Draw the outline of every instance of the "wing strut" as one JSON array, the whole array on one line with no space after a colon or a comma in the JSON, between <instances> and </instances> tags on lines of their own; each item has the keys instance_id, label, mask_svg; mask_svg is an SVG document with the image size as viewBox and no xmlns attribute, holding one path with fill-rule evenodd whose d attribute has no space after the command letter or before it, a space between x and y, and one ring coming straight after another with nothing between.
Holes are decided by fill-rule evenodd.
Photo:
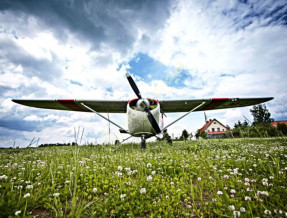
<instances>
[{"instance_id":1,"label":"wing strut","mask_svg":"<svg viewBox=\"0 0 287 218\"><path fill-rule=\"evenodd\" d=\"M206 103L207 102L203 102L188 112L186 113L182 116L177 119L171 123L169 124L161 130L162 132L166 130L167 128L175 123L186 116L200 107Z\"/></svg>"},{"instance_id":2,"label":"wing strut","mask_svg":"<svg viewBox=\"0 0 287 218\"><path fill-rule=\"evenodd\" d=\"M83 103L80 104L90 111L97 114L98 115L109 122L113 124L119 128L120 128L120 132L122 130L126 132L127 133L129 132L123 128L109 119L97 112L89 107Z\"/></svg>"}]
</instances>

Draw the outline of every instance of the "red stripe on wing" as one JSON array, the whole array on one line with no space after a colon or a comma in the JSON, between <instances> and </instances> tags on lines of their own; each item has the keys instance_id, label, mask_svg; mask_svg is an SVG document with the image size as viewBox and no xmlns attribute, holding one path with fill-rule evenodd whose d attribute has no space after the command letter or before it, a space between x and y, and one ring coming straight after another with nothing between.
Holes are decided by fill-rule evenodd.
<instances>
[{"instance_id":1,"label":"red stripe on wing","mask_svg":"<svg viewBox=\"0 0 287 218\"><path fill-rule=\"evenodd\" d=\"M66 107L74 111L84 111L84 109L80 107L80 106L76 104L74 99L57 99L57 101Z\"/></svg>"}]
</instances>

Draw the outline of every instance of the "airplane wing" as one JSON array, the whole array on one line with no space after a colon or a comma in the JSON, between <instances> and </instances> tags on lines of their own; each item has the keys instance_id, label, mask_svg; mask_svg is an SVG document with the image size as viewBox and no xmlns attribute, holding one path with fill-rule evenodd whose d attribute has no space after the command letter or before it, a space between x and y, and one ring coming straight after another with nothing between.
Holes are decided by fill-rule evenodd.
<instances>
[{"instance_id":1,"label":"airplane wing","mask_svg":"<svg viewBox=\"0 0 287 218\"><path fill-rule=\"evenodd\" d=\"M44 100L28 100L12 99L13 102L27 106L38 108L49 109L64 110L73 111L92 112L87 109L80 104L83 103L94 110L100 113L125 113L128 102L128 101L121 100L123 101L111 100L86 100L66 99Z\"/></svg>"},{"instance_id":2,"label":"airplane wing","mask_svg":"<svg viewBox=\"0 0 287 218\"><path fill-rule=\"evenodd\" d=\"M205 102L205 104L194 111L202 111L209 110L222 109L239 107L248 106L254 105L266 102L273 99L273 97L268 97L266 98L216 98L206 99L184 100L159 100L159 102L161 106L161 108L164 113L175 112L187 112L191 110L202 103L203 102Z\"/></svg>"}]
</instances>

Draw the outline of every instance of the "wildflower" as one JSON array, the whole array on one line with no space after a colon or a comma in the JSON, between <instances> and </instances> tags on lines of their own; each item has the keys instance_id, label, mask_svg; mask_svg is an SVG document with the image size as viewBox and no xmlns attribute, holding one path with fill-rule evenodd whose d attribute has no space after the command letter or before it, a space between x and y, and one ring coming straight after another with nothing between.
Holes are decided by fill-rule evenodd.
<instances>
[{"instance_id":1,"label":"wildflower","mask_svg":"<svg viewBox=\"0 0 287 218\"><path fill-rule=\"evenodd\" d=\"M140 193L142 194L146 194L146 189L145 188L141 188Z\"/></svg>"},{"instance_id":2,"label":"wildflower","mask_svg":"<svg viewBox=\"0 0 287 218\"><path fill-rule=\"evenodd\" d=\"M209 179L212 180L214 179L210 176Z\"/></svg>"},{"instance_id":3,"label":"wildflower","mask_svg":"<svg viewBox=\"0 0 287 218\"><path fill-rule=\"evenodd\" d=\"M251 197L247 196L245 196L245 201L251 201Z\"/></svg>"},{"instance_id":4,"label":"wildflower","mask_svg":"<svg viewBox=\"0 0 287 218\"><path fill-rule=\"evenodd\" d=\"M55 197L59 197L60 193L54 193L53 196Z\"/></svg>"},{"instance_id":5,"label":"wildflower","mask_svg":"<svg viewBox=\"0 0 287 218\"><path fill-rule=\"evenodd\" d=\"M188 205L188 208L191 209L193 207L190 205Z\"/></svg>"},{"instance_id":6,"label":"wildflower","mask_svg":"<svg viewBox=\"0 0 287 218\"><path fill-rule=\"evenodd\" d=\"M152 171L151 174L154 175L156 174L156 171Z\"/></svg>"},{"instance_id":7,"label":"wildflower","mask_svg":"<svg viewBox=\"0 0 287 218\"><path fill-rule=\"evenodd\" d=\"M147 181L152 181L152 176L150 174L147 178Z\"/></svg>"},{"instance_id":8,"label":"wildflower","mask_svg":"<svg viewBox=\"0 0 287 218\"><path fill-rule=\"evenodd\" d=\"M67 181L64 182L67 184L69 184L71 182L67 180Z\"/></svg>"},{"instance_id":9,"label":"wildflower","mask_svg":"<svg viewBox=\"0 0 287 218\"><path fill-rule=\"evenodd\" d=\"M234 211L233 213L234 217L240 217L240 211Z\"/></svg>"},{"instance_id":10,"label":"wildflower","mask_svg":"<svg viewBox=\"0 0 287 218\"><path fill-rule=\"evenodd\" d=\"M244 182L249 182L249 180L250 179L246 178L245 177Z\"/></svg>"},{"instance_id":11,"label":"wildflower","mask_svg":"<svg viewBox=\"0 0 287 218\"><path fill-rule=\"evenodd\" d=\"M212 202L216 202L217 200L218 199L214 198L213 197Z\"/></svg>"},{"instance_id":12,"label":"wildflower","mask_svg":"<svg viewBox=\"0 0 287 218\"><path fill-rule=\"evenodd\" d=\"M23 197L25 198L30 197L30 193L26 193Z\"/></svg>"},{"instance_id":13,"label":"wildflower","mask_svg":"<svg viewBox=\"0 0 287 218\"><path fill-rule=\"evenodd\" d=\"M118 166L118 170L121 171L122 171L123 168L120 166Z\"/></svg>"},{"instance_id":14,"label":"wildflower","mask_svg":"<svg viewBox=\"0 0 287 218\"><path fill-rule=\"evenodd\" d=\"M33 189L33 185L29 185L25 188L29 189Z\"/></svg>"},{"instance_id":15,"label":"wildflower","mask_svg":"<svg viewBox=\"0 0 287 218\"><path fill-rule=\"evenodd\" d=\"M224 179L228 179L230 177L228 175L224 175L223 177Z\"/></svg>"},{"instance_id":16,"label":"wildflower","mask_svg":"<svg viewBox=\"0 0 287 218\"><path fill-rule=\"evenodd\" d=\"M233 189L231 189L230 192L231 194L235 194L237 192Z\"/></svg>"},{"instance_id":17,"label":"wildflower","mask_svg":"<svg viewBox=\"0 0 287 218\"><path fill-rule=\"evenodd\" d=\"M170 185L174 185L174 182L170 182Z\"/></svg>"},{"instance_id":18,"label":"wildflower","mask_svg":"<svg viewBox=\"0 0 287 218\"><path fill-rule=\"evenodd\" d=\"M6 175L2 175L1 177L0 175L0 182L2 180L6 180L8 177Z\"/></svg>"},{"instance_id":19,"label":"wildflower","mask_svg":"<svg viewBox=\"0 0 287 218\"><path fill-rule=\"evenodd\" d=\"M266 210L263 212L267 215L271 215L271 211L267 210Z\"/></svg>"},{"instance_id":20,"label":"wildflower","mask_svg":"<svg viewBox=\"0 0 287 218\"><path fill-rule=\"evenodd\" d=\"M228 208L233 211L235 210L235 209L234 205L230 205Z\"/></svg>"},{"instance_id":21,"label":"wildflower","mask_svg":"<svg viewBox=\"0 0 287 218\"><path fill-rule=\"evenodd\" d=\"M152 166L149 162L147 165L147 168L151 168Z\"/></svg>"},{"instance_id":22,"label":"wildflower","mask_svg":"<svg viewBox=\"0 0 287 218\"><path fill-rule=\"evenodd\" d=\"M15 212L15 216L17 216L22 212L20 210Z\"/></svg>"},{"instance_id":23,"label":"wildflower","mask_svg":"<svg viewBox=\"0 0 287 218\"><path fill-rule=\"evenodd\" d=\"M272 176L270 176L269 179L274 179L274 177Z\"/></svg>"},{"instance_id":24,"label":"wildflower","mask_svg":"<svg viewBox=\"0 0 287 218\"><path fill-rule=\"evenodd\" d=\"M240 207L240 211L242 212L246 212L245 208L244 207Z\"/></svg>"},{"instance_id":25,"label":"wildflower","mask_svg":"<svg viewBox=\"0 0 287 218\"><path fill-rule=\"evenodd\" d=\"M126 194L121 194L120 197L122 201L126 196Z\"/></svg>"},{"instance_id":26,"label":"wildflower","mask_svg":"<svg viewBox=\"0 0 287 218\"><path fill-rule=\"evenodd\" d=\"M200 182L201 181L201 177L198 177L198 181Z\"/></svg>"},{"instance_id":27,"label":"wildflower","mask_svg":"<svg viewBox=\"0 0 287 218\"><path fill-rule=\"evenodd\" d=\"M168 195L164 197L167 199L170 197Z\"/></svg>"},{"instance_id":28,"label":"wildflower","mask_svg":"<svg viewBox=\"0 0 287 218\"><path fill-rule=\"evenodd\" d=\"M218 191L217 194L219 195L223 195L223 192L222 191Z\"/></svg>"},{"instance_id":29,"label":"wildflower","mask_svg":"<svg viewBox=\"0 0 287 218\"><path fill-rule=\"evenodd\" d=\"M97 192L97 188L93 188L93 193L96 193Z\"/></svg>"}]
</instances>

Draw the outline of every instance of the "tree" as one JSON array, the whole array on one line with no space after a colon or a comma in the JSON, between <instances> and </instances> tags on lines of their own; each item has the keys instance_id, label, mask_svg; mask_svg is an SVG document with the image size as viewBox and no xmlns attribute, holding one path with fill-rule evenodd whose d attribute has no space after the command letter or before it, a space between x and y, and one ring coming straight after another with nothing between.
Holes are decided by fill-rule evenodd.
<instances>
[{"instance_id":1,"label":"tree","mask_svg":"<svg viewBox=\"0 0 287 218\"><path fill-rule=\"evenodd\" d=\"M188 140L188 139L190 135L187 131L187 130L184 129L182 132L182 135L180 136L180 140Z\"/></svg>"},{"instance_id":2,"label":"tree","mask_svg":"<svg viewBox=\"0 0 287 218\"><path fill-rule=\"evenodd\" d=\"M258 104L260 105L255 105L250 111L253 117L253 125L259 124L264 125L270 124L270 123L275 120L271 118L271 114L267 108L266 108L265 104Z\"/></svg>"},{"instance_id":3,"label":"tree","mask_svg":"<svg viewBox=\"0 0 287 218\"><path fill-rule=\"evenodd\" d=\"M277 127L278 131L282 133L283 135L287 135L287 125L283 123L278 123Z\"/></svg>"}]
</instances>

